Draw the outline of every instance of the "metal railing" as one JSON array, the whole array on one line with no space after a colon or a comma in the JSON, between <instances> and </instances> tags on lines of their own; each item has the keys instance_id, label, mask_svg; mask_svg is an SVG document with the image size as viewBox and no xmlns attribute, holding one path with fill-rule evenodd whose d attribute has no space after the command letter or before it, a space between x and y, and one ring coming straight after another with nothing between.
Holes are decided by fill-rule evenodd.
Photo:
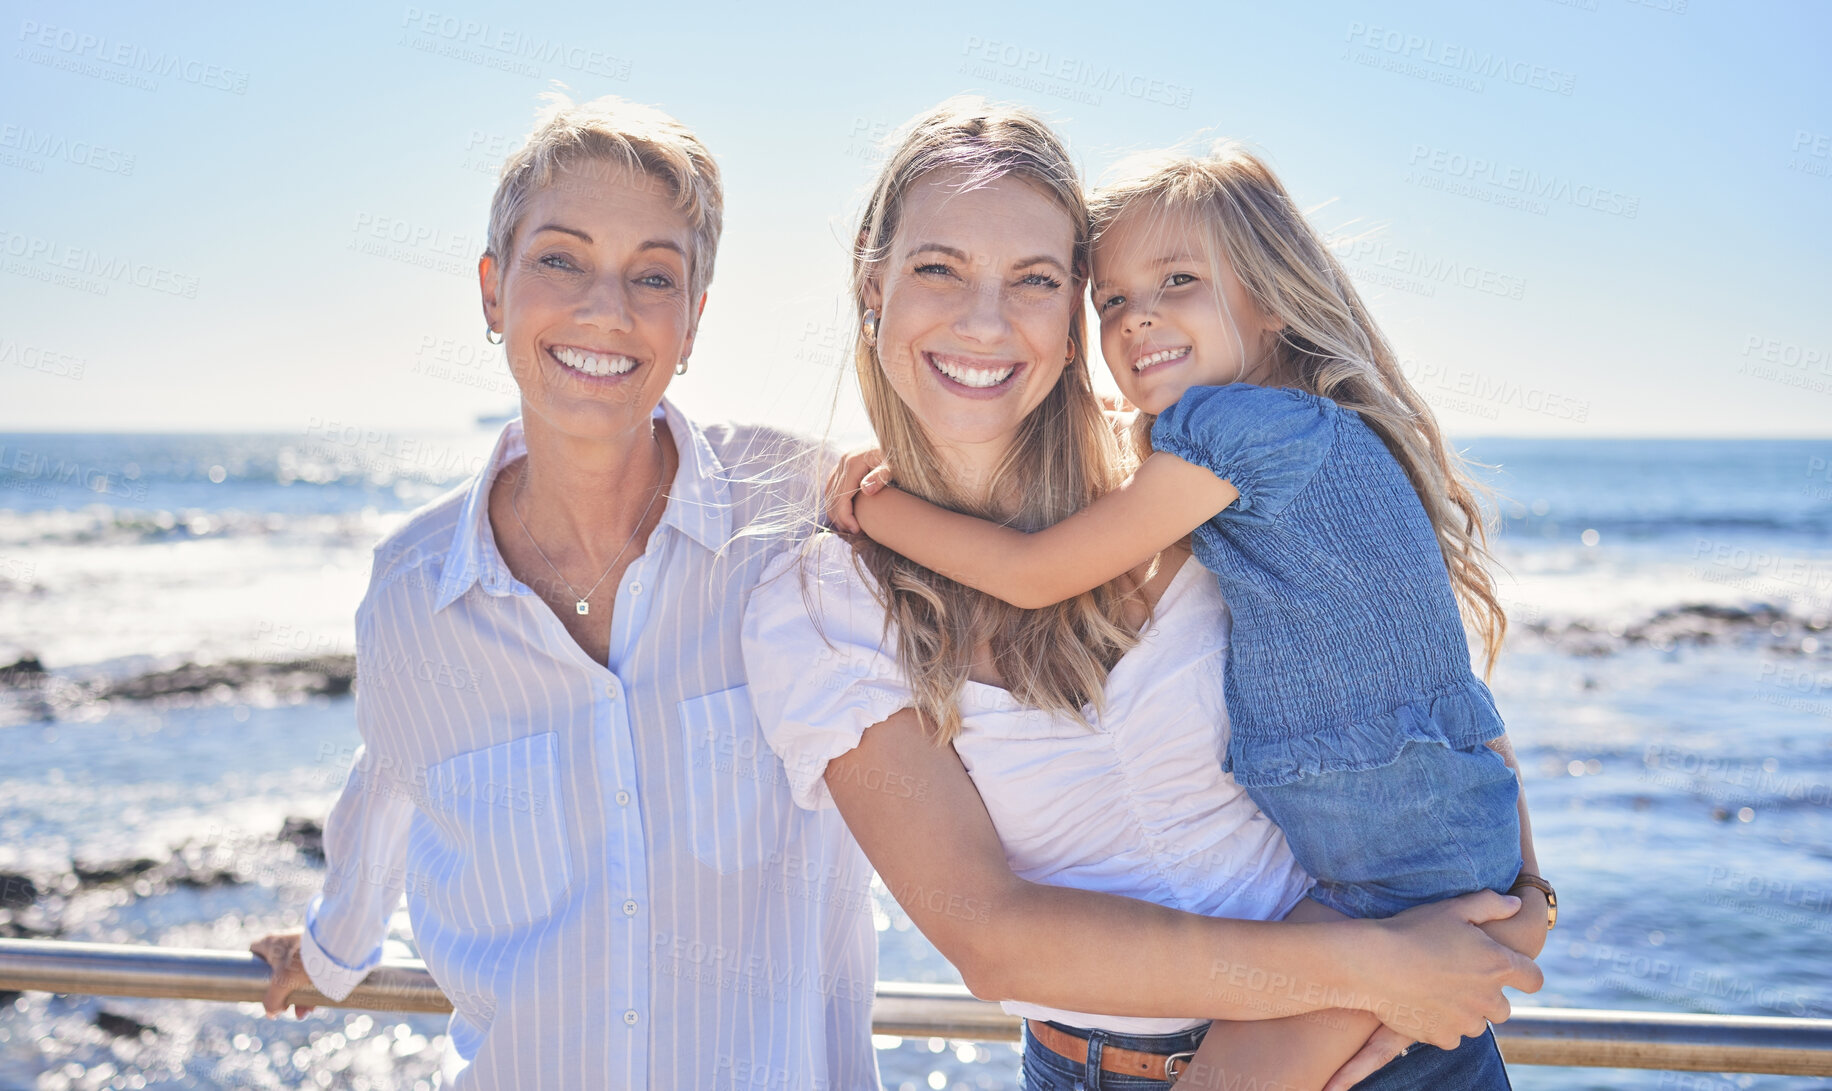
<instances>
[{"instance_id":1,"label":"metal railing","mask_svg":"<svg viewBox=\"0 0 1832 1091\"><path fill-rule=\"evenodd\" d=\"M1832 1075L1832 1020L1521 1007L1494 1031L1505 1059L1512 1064L1607 1067L1821 1076ZM259 1002L270 977L266 962L248 952L35 940L0 940L0 990ZM876 1034L996 1041L1016 1041L1020 1022L994 1004L976 999L959 986L879 982L872 1024ZM343 1002L333 1002L309 989L293 995L295 1003L386 1012L450 1012L452 1006L419 961L388 961L376 969Z\"/></svg>"}]
</instances>

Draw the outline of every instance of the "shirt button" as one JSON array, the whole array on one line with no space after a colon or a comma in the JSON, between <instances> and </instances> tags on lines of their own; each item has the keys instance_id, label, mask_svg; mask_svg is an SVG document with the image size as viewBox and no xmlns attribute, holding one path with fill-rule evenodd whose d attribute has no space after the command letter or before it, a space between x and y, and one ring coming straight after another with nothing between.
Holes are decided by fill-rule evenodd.
<instances>
[{"instance_id":1,"label":"shirt button","mask_svg":"<svg viewBox=\"0 0 1832 1091\"><path fill-rule=\"evenodd\" d=\"M615 799L618 805L623 806L627 806L631 800L630 792L620 790L615 793Z\"/></svg>"},{"instance_id":2,"label":"shirt button","mask_svg":"<svg viewBox=\"0 0 1832 1091\"><path fill-rule=\"evenodd\" d=\"M638 1018L638 1014L636 1010L632 1009L626 1011L623 1015L623 1020L627 1025L632 1026L636 1025Z\"/></svg>"},{"instance_id":3,"label":"shirt button","mask_svg":"<svg viewBox=\"0 0 1832 1091\"><path fill-rule=\"evenodd\" d=\"M619 694L619 687L616 681L606 682L605 689L606 695L612 698L616 698Z\"/></svg>"},{"instance_id":4,"label":"shirt button","mask_svg":"<svg viewBox=\"0 0 1832 1091\"><path fill-rule=\"evenodd\" d=\"M639 595L642 591L642 585L640 581L636 581L631 583L628 587L629 592L634 595Z\"/></svg>"},{"instance_id":5,"label":"shirt button","mask_svg":"<svg viewBox=\"0 0 1832 1091\"><path fill-rule=\"evenodd\" d=\"M622 904L622 909L625 915L633 917L638 913L638 905L636 901L632 900L627 900Z\"/></svg>"}]
</instances>

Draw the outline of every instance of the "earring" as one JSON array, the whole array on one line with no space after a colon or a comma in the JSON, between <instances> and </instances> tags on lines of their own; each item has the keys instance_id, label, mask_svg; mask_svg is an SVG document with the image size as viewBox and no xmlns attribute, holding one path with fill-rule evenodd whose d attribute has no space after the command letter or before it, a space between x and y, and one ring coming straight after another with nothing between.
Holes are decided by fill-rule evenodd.
<instances>
[{"instance_id":1,"label":"earring","mask_svg":"<svg viewBox=\"0 0 1832 1091\"><path fill-rule=\"evenodd\" d=\"M868 345L875 345L877 340L879 319L878 314L875 309L868 309L863 314L861 322L861 328Z\"/></svg>"},{"instance_id":2,"label":"earring","mask_svg":"<svg viewBox=\"0 0 1832 1091\"><path fill-rule=\"evenodd\" d=\"M684 357L677 365L673 372L677 376L681 376L687 373L688 367L688 360Z\"/></svg>"},{"instance_id":3,"label":"earring","mask_svg":"<svg viewBox=\"0 0 1832 1091\"><path fill-rule=\"evenodd\" d=\"M503 342L503 335L493 327L487 327L485 338L487 342L493 345L501 345Z\"/></svg>"}]
</instances>

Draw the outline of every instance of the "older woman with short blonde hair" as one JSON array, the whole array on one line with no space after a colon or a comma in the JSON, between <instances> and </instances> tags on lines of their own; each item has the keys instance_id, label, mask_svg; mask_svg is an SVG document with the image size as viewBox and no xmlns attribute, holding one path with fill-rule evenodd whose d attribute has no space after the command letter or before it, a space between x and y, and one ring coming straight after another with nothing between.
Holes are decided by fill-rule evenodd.
<instances>
[{"instance_id":1,"label":"older woman with short blonde hair","mask_svg":"<svg viewBox=\"0 0 1832 1091\"><path fill-rule=\"evenodd\" d=\"M277 967L268 1010L304 985L341 1000L380 959L388 921L404 890L420 956L456 1008L451 1024L453 1087L714 1087L766 1078L783 1086L876 1087L869 1023L876 967L866 864L838 818L797 812L780 766L757 731L739 646L741 608L781 539L735 533L810 478L811 448L765 428L698 425L664 397L690 363L721 230L719 169L704 145L680 123L656 110L604 98L580 105L557 99L502 170L478 277L489 339L502 344L522 402L477 478L417 512L377 547L371 583L357 614L359 754L325 828L327 878L299 933L268 937L255 946ZM476 686L439 685L460 673Z\"/></svg>"}]
</instances>

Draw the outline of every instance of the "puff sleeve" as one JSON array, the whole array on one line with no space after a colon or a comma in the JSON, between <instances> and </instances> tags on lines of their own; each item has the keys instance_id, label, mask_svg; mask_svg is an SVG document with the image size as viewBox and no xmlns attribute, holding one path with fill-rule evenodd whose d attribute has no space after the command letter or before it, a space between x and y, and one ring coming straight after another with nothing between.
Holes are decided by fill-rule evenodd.
<instances>
[{"instance_id":1,"label":"puff sleeve","mask_svg":"<svg viewBox=\"0 0 1832 1091\"><path fill-rule=\"evenodd\" d=\"M1294 497L1308 485L1334 447L1339 407L1329 400L1301 391L1239 383L1218 387L1191 387L1154 422L1151 434L1152 447L1204 467L1239 489L1239 500L1215 518L1222 521L1269 523L1276 521Z\"/></svg>"},{"instance_id":2,"label":"puff sleeve","mask_svg":"<svg viewBox=\"0 0 1832 1091\"><path fill-rule=\"evenodd\" d=\"M896 660L894 630L886 631L884 609L874 596L868 576L856 568L851 548L833 535L821 535L806 552L791 551L773 561L748 601L743 627L742 646L752 701L764 734L784 766L795 802L809 810L834 806L823 779L828 762L856 747L867 729L913 703Z\"/></svg>"}]
</instances>

